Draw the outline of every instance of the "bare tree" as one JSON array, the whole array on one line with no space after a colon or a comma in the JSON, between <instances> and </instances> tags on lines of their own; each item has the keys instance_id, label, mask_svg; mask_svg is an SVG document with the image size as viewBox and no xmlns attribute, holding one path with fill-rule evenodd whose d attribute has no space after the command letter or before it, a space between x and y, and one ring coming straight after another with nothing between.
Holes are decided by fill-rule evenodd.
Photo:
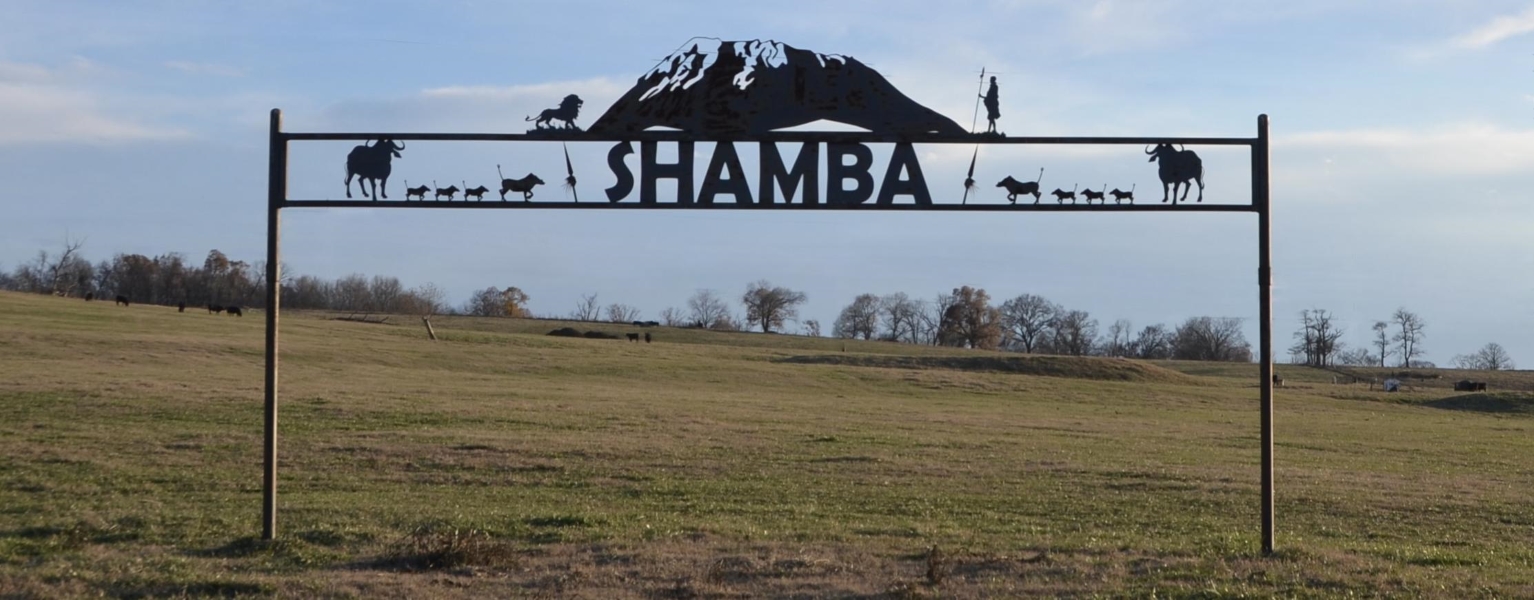
<instances>
[{"instance_id":1,"label":"bare tree","mask_svg":"<svg viewBox=\"0 0 1534 600\"><path fill-rule=\"evenodd\" d=\"M1252 362L1251 346L1242 333L1240 319L1233 318L1194 317L1187 320L1182 326L1178 327L1173 337L1173 358L1183 360L1242 362Z\"/></svg>"},{"instance_id":2,"label":"bare tree","mask_svg":"<svg viewBox=\"0 0 1534 600\"><path fill-rule=\"evenodd\" d=\"M426 283L402 293L401 304L404 310L423 317L431 317L442 311L444 307L445 293L433 283Z\"/></svg>"},{"instance_id":3,"label":"bare tree","mask_svg":"<svg viewBox=\"0 0 1534 600\"><path fill-rule=\"evenodd\" d=\"M1104 354L1111 357L1125 357L1134 355L1133 346L1133 331L1131 322L1124 319L1119 319L1109 326L1103 350Z\"/></svg>"},{"instance_id":4,"label":"bare tree","mask_svg":"<svg viewBox=\"0 0 1534 600\"><path fill-rule=\"evenodd\" d=\"M843 309L833 325L833 336L840 338L854 339L859 338L867 340L873 338L878 332L881 310L881 300L873 294L861 294L855 298L853 302Z\"/></svg>"},{"instance_id":5,"label":"bare tree","mask_svg":"<svg viewBox=\"0 0 1534 600\"><path fill-rule=\"evenodd\" d=\"M602 310L598 302L598 295L595 293L587 295L582 295L580 300L571 314L571 319L578 321L597 321L600 319Z\"/></svg>"},{"instance_id":6,"label":"bare tree","mask_svg":"<svg viewBox=\"0 0 1534 600\"><path fill-rule=\"evenodd\" d=\"M1148 326L1141 330L1132 344L1136 358L1156 360L1171 358L1172 353L1172 335L1162 323Z\"/></svg>"},{"instance_id":7,"label":"bare tree","mask_svg":"<svg viewBox=\"0 0 1534 600\"><path fill-rule=\"evenodd\" d=\"M666 326L671 327L677 327L684 326L686 322L684 313L679 309L675 307L668 307L660 312L661 323Z\"/></svg>"},{"instance_id":8,"label":"bare tree","mask_svg":"<svg viewBox=\"0 0 1534 600\"><path fill-rule=\"evenodd\" d=\"M465 304L463 311L467 315L490 317L506 317L506 306L502 299L502 289L492 286L475 292Z\"/></svg>"},{"instance_id":9,"label":"bare tree","mask_svg":"<svg viewBox=\"0 0 1534 600\"><path fill-rule=\"evenodd\" d=\"M1476 370L1511 370L1516 368L1511 358L1506 351L1500 344L1494 342L1488 344L1473 354L1456 356L1454 362L1456 368Z\"/></svg>"},{"instance_id":10,"label":"bare tree","mask_svg":"<svg viewBox=\"0 0 1534 600\"><path fill-rule=\"evenodd\" d=\"M1291 349L1291 354L1302 360L1302 364L1323 368L1334 363L1335 356L1344 348L1340 340L1344 333L1341 328L1333 324L1333 315L1326 310L1317 308L1301 311L1302 328L1295 332L1296 343Z\"/></svg>"},{"instance_id":11,"label":"bare tree","mask_svg":"<svg viewBox=\"0 0 1534 600\"><path fill-rule=\"evenodd\" d=\"M881 317L886 328L884 337L892 341L914 343L920 343L920 337L919 330L921 318L920 314L921 310L920 303L911 299L903 291L883 296L880 302Z\"/></svg>"},{"instance_id":12,"label":"bare tree","mask_svg":"<svg viewBox=\"0 0 1534 600\"><path fill-rule=\"evenodd\" d=\"M1378 366L1382 368L1386 367L1386 360L1393 353L1390 349L1392 341L1388 332L1389 324L1384 321L1376 321L1372 328L1376 335L1371 344L1378 350Z\"/></svg>"},{"instance_id":13,"label":"bare tree","mask_svg":"<svg viewBox=\"0 0 1534 600\"><path fill-rule=\"evenodd\" d=\"M1335 359L1335 364L1350 366L1370 366L1375 364L1375 357L1365 348L1358 348L1339 352Z\"/></svg>"},{"instance_id":14,"label":"bare tree","mask_svg":"<svg viewBox=\"0 0 1534 600\"><path fill-rule=\"evenodd\" d=\"M640 311L635 307L619 303L615 303L608 306L606 309L607 316L609 321L615 323L629 323L638 320Z\"/></svg>"},{"instance_id":15,"label":"bare tree","mask_svg":"<svg viewBox=\"0 0 1534 600\"><path fill-rule=\"evenodd\" d=\"M1049 330L1051 321L1060 310L1060 307L1042 297L1030 294L1024 294L1003 303L1000 309L1008 347L1030 353L1038 351L1045 340L1043 338Z\"/></svg>"},{"instance_id":16,"label":"bare tree","mask_svg":"<svg viewBox=\"0 0 1534 600\"><path fill-rule=\"evenodd\" d=\"M689 317L694 325L705 328L721 329L731 321L729 306L713 290L705 289L699 289L688 301Z\"/></svg>"},{"instance_id":17,"label":"bare tree","mask_svg":"<svg viewBox=\"0 0 1534 600\"><path fill-rule=\"evenodd\" d=\"M1086 311L1076 310L1062 310L1051 321L1051 336L1050 345L1053 352L1066 355L1083 356L1090 354L1097 335L1097 322Z\"/></svg>"},{"instance_id":18,"label":"bare tree","mask_svg":"<svg viewBox=\"0 0 1534 600\"><path fill-rule=\"evenodd\" d=\"M808 319L803 322L804 334L809 337L821 337L822 331L819 321L815 319Z\"/></svg>"},{"instance_id":19,"label":"bare tree","mask_svg":"<svg viewBox=\"0 0 1534 600\"><path fill-rule=\"evenodd\" d=\"M370 307L372 311L385 312L401 312L400 300L405 288L397 277L377 275L371 279L369 286Z\"/></svg>"},{"instance_id":20,"label":"bare tree","mask_svg":"<svg viewBox=\"0 0 1534 600\"><path fill-rule=\"evenodd\" d=\"M767 280L760 280L749 285L741 300L747 309L746 324L759 324L764 333L769 333L775 328L781 329L785 322L796 319L798 307L807 300L806 294L783 287L775 287Z\"/></svg>"},{"instance_id":21,"label":"bare tree","mask_svg":"<svg viewBox=\"0 0 1534 600\"><path fill-rule=\"evenodd\" d=\"M1392 339L1397 345L1399 354L1401 358L1401 366L1409 368L1415 358L1422 356L1425 352L1419 347L1424 336L1425 324L1420 316L1401 307L1392 316L1392 323L1398 327L1399 331Z\"/></svg>"}]
</instances>

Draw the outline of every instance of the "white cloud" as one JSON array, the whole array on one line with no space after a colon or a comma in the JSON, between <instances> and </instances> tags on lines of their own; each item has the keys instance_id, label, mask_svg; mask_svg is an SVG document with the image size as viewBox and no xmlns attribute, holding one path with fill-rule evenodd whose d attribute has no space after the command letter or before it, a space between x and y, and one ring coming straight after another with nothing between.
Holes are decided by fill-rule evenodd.
<instances>
[{"instance_id":1,"label":"white cloud","mask_svg":"<svg viewBox=\"0 0 1534 600\"><path fill-rule=\"evenodd\" d=\"M1469 32L1455 38L1451 42L1451 46L1462 49L1482 49L1508 39L1532 32L1534 32L1534 7L1530 7L1521 13L1499 16L1487 23Z\"/></svg>"},{"instance_id":2,"label":"white cloud","mask_svg":"<svg viewBox=\"0 0 1534 600\"><path fill-rule=\"evenodd\" d=\"M225 77L239 77L245 75L245 71L237 67L213 63L204 63L180 60L172 60L164 63L167 68L191 74L202 75L211 75Z\"/></svg>"},{"instance_id":3,"label":"white cloud","mask_svg":"<svg viewBox=\"0 0 1534 600\"><path fill-rule=\"evenodd\" d=\"M103 70L90 61L76 59L63 68L51 69L37 65L0 62L0 144L17 144L47 142L76 142L101 143L184 138L190 135L181 129L159 128L144 124L116 109L102 95L92 92L88 85L76 81L99 76Z\"/></svg>"},{"instance_id":4,"label":"white cloud","mask_svg":"<svg viewBox=\"0 0 1534 600\"><path fill-rule=\"evenodd\" d=\"M1458 176L1505 175L1525 172L1534 167L1534 129L1507 129L1485 124L1470 123L1444 126L1428 130L1398 129L1369 129L1309 132L1276 137L1275 145L1279 150L1292 149L1321 151L1339 168L1369 170L1406 170L1419 174Z\"/></svg>"}]
</instances>

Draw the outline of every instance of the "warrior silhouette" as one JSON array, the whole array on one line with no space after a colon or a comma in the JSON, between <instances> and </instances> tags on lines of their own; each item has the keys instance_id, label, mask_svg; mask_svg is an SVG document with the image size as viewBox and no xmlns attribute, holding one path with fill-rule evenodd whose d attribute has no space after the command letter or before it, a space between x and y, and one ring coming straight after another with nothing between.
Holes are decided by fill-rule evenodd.
<instances>
[{"instance_id":1,"label":"warrior silhouette","mask_svg":"<svg viewBox=\"0 0 1534 600\"><path fill-rule=\"evenodd\" d=\"M990 85L986 94L981 97L987 110L988 126L987 133L996 133L996 120L1001 116L999 110L999 90L995 75L990 78Z\"/></svg>"}]
</instances>

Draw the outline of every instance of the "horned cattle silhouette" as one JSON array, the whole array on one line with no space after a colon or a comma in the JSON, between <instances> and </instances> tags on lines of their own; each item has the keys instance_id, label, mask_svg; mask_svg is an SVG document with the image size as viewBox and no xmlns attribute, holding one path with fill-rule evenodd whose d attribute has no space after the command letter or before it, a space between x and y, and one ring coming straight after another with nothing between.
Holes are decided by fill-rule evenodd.
<instances>
[{"instance_id":1,"label":"horned cattle silhouette","mask_svg":"<svg viewBox=\"0 0 1534 600\"><path fill-rule=\"evenodd\" d=\"M1174 150L1171 143L1163 143L1152 148L1146 148L1145 153L1150 156L1149 162L1159 161L1159 175L1164 187L1163 204L1170 199L1174 205L1178 202L1177 193L1179 186L1182 186L1182 200L1186 201L1186 196L1191 187L1190 181L1196 181L1200 190L1197 201L1201 202L1204 185L1202 179L1204 172L1201 159L1192 151L1184 150Z\"/></svg>"},{"instance_id":2,"label":"horned cattle silhouette","mask_svg":"<svg viewBox=\"0 0 1534 600\"><path fill-rule=\"evenodd\" d=\"M373 143L367 143L354 147L347 157L345 182L347 198L351 198L350 184L354 175L359 181L359 187L364 197L368 197L367 183L371 182L373 189L372 199L387 198L386 185L392 168L391 163L392 158L401 157L400 152L406 148L403 144L398 144L387 138L382 138Z\"/></svg>"}]
</instances>

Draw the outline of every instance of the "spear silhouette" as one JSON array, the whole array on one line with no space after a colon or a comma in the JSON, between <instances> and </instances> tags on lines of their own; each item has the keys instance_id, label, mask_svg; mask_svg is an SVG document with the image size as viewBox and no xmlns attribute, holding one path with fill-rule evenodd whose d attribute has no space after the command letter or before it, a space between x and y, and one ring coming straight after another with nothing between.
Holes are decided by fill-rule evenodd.
<instances>
[{"instance_id":1,"label":"spear silhouette","mask_svg":"<svg viewBox=\"0 0 1534 600\"><path fill-rule=\"evenodd\" d=\"M574 198L575 202L579 202L576 186L577 181L573 171L573 165L569 157L567 145L563 144L564 152L567 168L567 177L565 181L567 187L571 192Z\"/></svg>"},{"instance_id":2,"label":"spear silhouette","mask_svg":"<svg viewBox=\"0 0 1534 600\"><path fill-rule=\"evenodd\" d=\"M961 206L967 204L967 197L971 191L975 188L974 172L978 153L978 142L974 150L964 185L964 194L961 202ZM976 103L972 117L971 133L973 134L976 126L981 93L983 89L985 81L985 68L983 67L979 78L980 82L977 91Z\"/></svg>"}]
</instances>

